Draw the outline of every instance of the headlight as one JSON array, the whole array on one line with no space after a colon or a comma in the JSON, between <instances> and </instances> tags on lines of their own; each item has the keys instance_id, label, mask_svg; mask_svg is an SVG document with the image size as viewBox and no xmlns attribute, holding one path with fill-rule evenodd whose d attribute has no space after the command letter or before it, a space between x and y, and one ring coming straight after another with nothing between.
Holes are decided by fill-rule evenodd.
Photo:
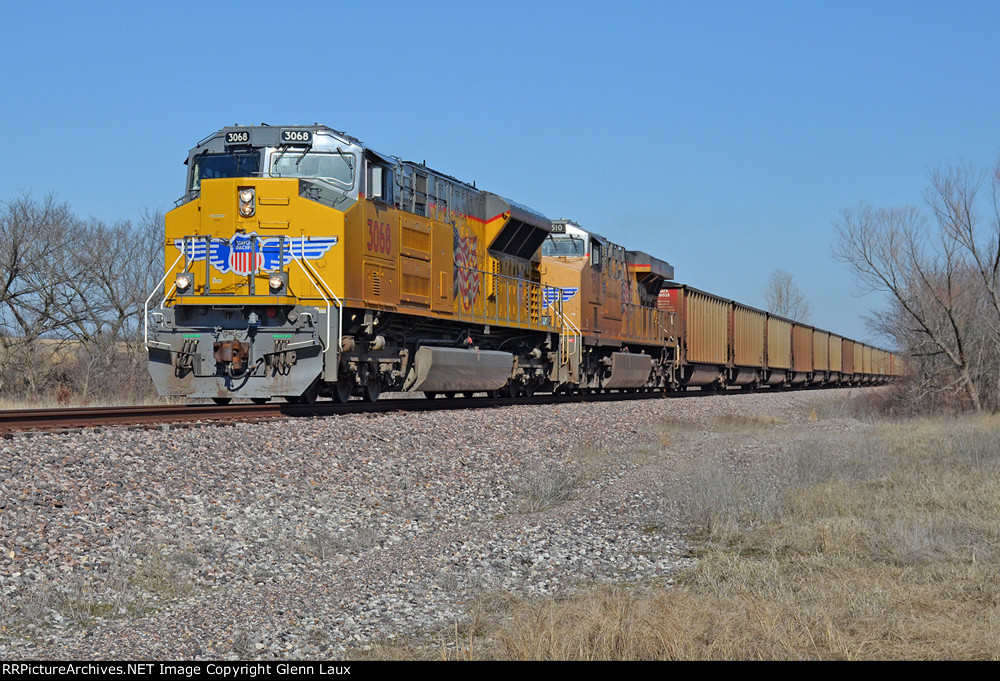
<instances>
[{"instance_id":1,"label":"headlight","mask_svg":"<svg viewBox=\"0 0 1000 681\"><path fill-rule=\"evenodd\" d=\"M182 292L188 290L191 286L193 282L193 276L189 273L185 272L177 275L175 282L176 289Z\"/></svg>"},{"instance_id":2,"label":"headlight","mask_svg":"<svg viewBox=\"0 0 1000 681\"><path fill-rule=\"evenodd\" d=\"M276 292L282 289L285 285L285 280L283 276L279 274L274 274L269 277L269 286L272 291Z\"/></svg>"},{"instance_id":3,"label":"headlight","mask_svg":"<svg viewBox=\"0 0 1000 681\"><path fill-rule=\"evenodd\" d=\"M255 213L255 192L254 188L240 188L238 192L239 206L239 211L240 215L247 218L252 217Z\"/></svg>"}]
</instances>

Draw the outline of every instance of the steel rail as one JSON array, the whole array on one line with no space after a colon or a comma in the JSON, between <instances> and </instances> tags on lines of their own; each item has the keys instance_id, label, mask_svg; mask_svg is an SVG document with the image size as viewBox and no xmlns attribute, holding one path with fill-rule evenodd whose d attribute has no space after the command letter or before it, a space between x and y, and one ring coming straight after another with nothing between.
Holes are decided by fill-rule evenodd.
<instances>
[{"instance_id":1,"label":"steel rail","mask_svg":"<svg viewBox=\"0 0 1000 681\"><path fill-rule=\"evenodd\" d=\"M330 401L319 401L313 404L289 403L211 405L160 405L0 410L0 433L7 437L17 432L65 430L106 426L141 426L153 428L167 424L217 423L370 413L441 411L459 409L479 409L534 405L538 406L568 403L599 402L669 398L693 398L729 394L749 394L739 389L720 391L667 391L572 394L546 394L529 397L492 399L487 397L426 399L418 397L387 399L372 403L356 400L343 404ZM795 390L818 390L830 387L807 386ZM774 388L763 388L757 394L766 394ZM845 388L860 386L835 386Z\"/></svg>"},{"instance_id":2,"label":"steel rail","mask_svg":"<svg viewBox=\"0 0 1000 681\"><path fill-rule=\"evenodd\" d=\"M33 431L45 431L106 426L141 425L153 427L164 424L226 422L294 417L309 417L367 413L414 412L456 409L471 409L531 404L549 404L559 401L582 401L588 398L616 399L655 396L659 394L642 393L634 395L626 394L557 396L547 395L516 399L463 398L453 399L441 399L407 398L382 400L371 404L357 399L342 405L328 400L311 404L291 403L211 405L163 405L6 410L0 412L0 433Z\"/></svg>"}]
</instances>

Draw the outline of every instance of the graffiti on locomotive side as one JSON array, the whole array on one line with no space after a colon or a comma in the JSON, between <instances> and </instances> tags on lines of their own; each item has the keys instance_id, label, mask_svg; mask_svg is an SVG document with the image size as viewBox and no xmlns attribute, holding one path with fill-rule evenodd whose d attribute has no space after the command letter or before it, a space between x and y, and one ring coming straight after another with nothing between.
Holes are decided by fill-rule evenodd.
<instances>
[{"instance_id":1,"label":"graffiti on locomotive side","mask_svg":"<svg viewBox=\"0 0 1000 681\"><path fill-rule=\"evenodd\" d=\"M622 280L621 291L621 315L623 326L623 330L629 329L632 322L632 315L634 310L633 305L633 297L632 280L627 277Z\"/></svg>"},{"instance_id":2,"label":"graffiti on locomotive side","mask_svg":"<svg viewBox=\"0 0 1000 681\"><path fill-rule=\"evenodd\" d=\"M469 310L473 309L480 292L481 281L478 266L478 241L476 236L460 237L457 228L453 227L454 270L453 277L453 298L461 300L462 310Z\"/></svg>"}]
</instances>

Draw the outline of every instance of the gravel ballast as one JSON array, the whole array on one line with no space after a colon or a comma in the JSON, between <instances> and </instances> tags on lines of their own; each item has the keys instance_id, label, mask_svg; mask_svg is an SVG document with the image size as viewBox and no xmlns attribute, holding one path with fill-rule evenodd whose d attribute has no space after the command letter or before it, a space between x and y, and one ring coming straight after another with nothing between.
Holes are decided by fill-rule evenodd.
<instances>
[{"instance_id":1,"label":"gravel ballast","mask_svg":"<svg viewBox=\"0 0 1000 681\"><path fill-rule=\"evenodd\" d=\"M651 522L662 503L658 483L678 461L711 447L731 448L735 457L755 455L753 445L712 431L713 419L766 415L768 427L795 433L815 428L861 429L865 425L844 417L815 419L816 403L835 413L860 390L708 395L688 398L333 417L143 430L120 428L16 436L0 441L0 657L7 659L112 659L325 658L349 656L374 644L403 640L434 645L468 618L474 603L491 593L529 598L600 583L665 584L687 560L683 540ZM681 445L669 434L676 423L684 423L689 435Z\"/></svg>"}]
</instances>

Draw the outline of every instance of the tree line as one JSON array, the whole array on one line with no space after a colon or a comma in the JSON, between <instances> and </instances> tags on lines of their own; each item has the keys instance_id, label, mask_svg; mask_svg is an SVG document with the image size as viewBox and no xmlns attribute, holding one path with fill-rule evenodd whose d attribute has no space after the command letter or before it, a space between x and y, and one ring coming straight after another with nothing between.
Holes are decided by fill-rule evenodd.
<instances>
[{"instance_id":1,"label":"tree line","mask_svg":"<svg viewBox=\"0 0 1000 681\"><path fill-rule=\"evenodd\" d=\"M60 402L127 401L144 399L156 394L146 372L146 354L141 333L144 301L162 276L164 232L162 213L146 212L136 220L108 223L96 218L83 219L52 195L39 199L26 193L0 204L0 396L16 403L55 399Z\"/></svg>"},{"instance_id":2,"label":"tree line","mask_svg":"<svg viewBox=\"0 0 1000 681\"><path fill-rule=\"evenodd\" d=\"M876 207L863 203L843 211L835 223L835 256L849 264L865 289L885 294L889 304L873 312L869 320L872 329L892 341L907 358L911 376L903 398L909 403L931 408L953 408L995 412L1000 410L1000 159L990 171L964 164L931 172L923 206Z\"/></svg>"}]
</instances>

